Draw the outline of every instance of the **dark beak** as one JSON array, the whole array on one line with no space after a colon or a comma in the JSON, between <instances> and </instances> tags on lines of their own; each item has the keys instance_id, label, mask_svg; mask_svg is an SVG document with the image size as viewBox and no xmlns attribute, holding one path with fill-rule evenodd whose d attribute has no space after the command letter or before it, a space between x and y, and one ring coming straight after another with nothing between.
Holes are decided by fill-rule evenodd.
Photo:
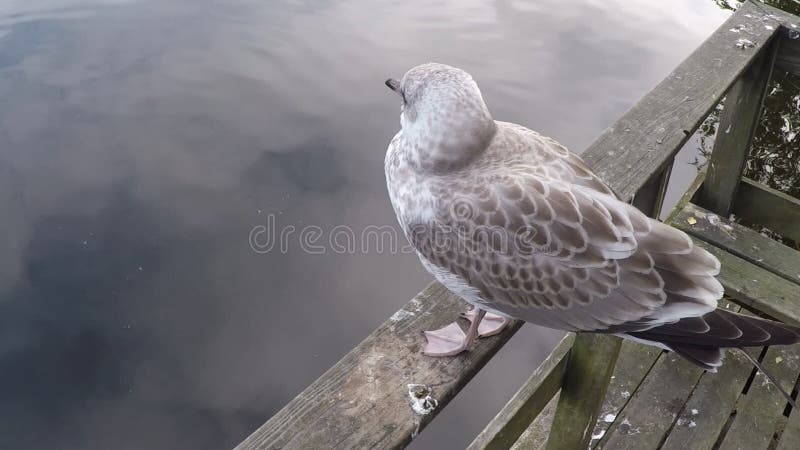
<instances>
[{"instance_id":1,"label":"dark beak","mask_svg":"<svg viewBox=\"0 0 800 450\"><path fill-rule=\"evenodd\" d=\"M400 83L397 79L390 78L385 81L385 85L391 89L393 91L399 94L401 93L400 88Z\"/></svg>"}]
</instances>

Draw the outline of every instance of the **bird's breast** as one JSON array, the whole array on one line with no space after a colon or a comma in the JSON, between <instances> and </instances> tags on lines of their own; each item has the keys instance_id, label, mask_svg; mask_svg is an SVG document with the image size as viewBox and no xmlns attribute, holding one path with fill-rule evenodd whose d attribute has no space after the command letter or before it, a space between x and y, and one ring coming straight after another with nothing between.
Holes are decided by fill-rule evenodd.
<instances>
[{"instance_id":1,"label":"bird's breast","mask_svg":"<svg viewBox=\"0 0 800 450\"><path fill-rule=\"evenodd\" d=\"M418 172L410 161L408 153L394 140L387 154L385 167L388 193L399 222L405 232L410 224L421 223L429 223L435 220L437 199L433 194L430 186L431 180Z\"/></svg>"}]
</instances>

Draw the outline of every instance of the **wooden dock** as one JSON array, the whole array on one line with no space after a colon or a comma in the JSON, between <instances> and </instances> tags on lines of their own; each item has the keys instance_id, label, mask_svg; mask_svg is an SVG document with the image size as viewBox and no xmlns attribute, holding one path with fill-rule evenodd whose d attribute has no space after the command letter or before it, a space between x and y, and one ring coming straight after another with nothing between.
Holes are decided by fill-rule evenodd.
<instances>
[{"instance_id":1,"label":"wooden dock","mask_svg":"<svg viewBox=\"0 0 800 450\"><path fill-rule=\"evenodd\" d=\"M654 217L658 217L675 155L724 96L725 105L707 172L700 175L667 220L717 256L722 264L720 279L726 289L725 307L800 325L800 253L727 218L733 214L743 222L761 225L800 243L800 201L740 176L758 120L769 77L773 69L800 71L800 19L760 3L746 3L681 65L595 141L582 156L619 195ZM673 354L609 336L569 333L471 444L470 449L522 448L575 449L595 448L800 449L800 412L792 408L772 384L735 351L730 352L718 374L707 373ZM480 341L472 351L452 358L429 358L420 354L424 341L421 330L438 328L451 320L466 304L434 282L245 440L236 449L402 448L413 440L522 325L518 322L497 336ZM749 349L796 397L800 375L800 346Z\"/></svg>"}]
</instances>

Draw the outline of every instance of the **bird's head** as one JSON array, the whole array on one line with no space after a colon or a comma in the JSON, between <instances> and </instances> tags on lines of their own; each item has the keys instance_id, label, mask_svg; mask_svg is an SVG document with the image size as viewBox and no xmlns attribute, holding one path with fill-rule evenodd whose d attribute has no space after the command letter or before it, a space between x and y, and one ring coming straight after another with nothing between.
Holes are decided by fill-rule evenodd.
<instances>
[{"instance_id":1,"label":"bird's head","mask_svg":"<svg viewBox=\"0 0 800 450\"><path fill-rule=\"evenodd\" d=\"M439 168L452 168L463 164L486 147L496 132L496 126L484 101L477 85L471 76L463 70L443 64L429 63L412 68L399 80L389 79L384 83L402 98L401 113L402 138L409 144L417 148L422 163L434 164Z\"/></svg>"}]
</instances>

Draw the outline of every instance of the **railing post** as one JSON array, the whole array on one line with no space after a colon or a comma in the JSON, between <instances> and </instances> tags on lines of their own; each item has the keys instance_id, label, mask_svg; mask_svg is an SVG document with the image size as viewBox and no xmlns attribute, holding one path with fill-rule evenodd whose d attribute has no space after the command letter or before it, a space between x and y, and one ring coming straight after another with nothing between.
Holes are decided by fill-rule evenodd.
<instances>
[{"instance_id":1,"label":"railing post","mask_svg":"<svg viewBox=\"0 0 800 450\"><path fill-rule=\"evenodd\" d=\"M746 71L734 84L726 95L724 107L717 131L704 185L700 193L698 204L723 217L728 217L732 211L732 207L752 140L758 125L763 102L779 45L781 39L773 39Z\"/></svg>"},{"instance_id":2,"label":"railing post","mask_svg":"<svg viewBox=\"0 0 800 450\"><path fill-rule=\"evenodd\" d=\"M562 387L566 370L568 356L575 338L572 333L568 333L506 404L473 441L466 450L497 450L510 448L549 403L553 397Z\"/></svg>"},{"instance_id":3,"label":"railing post","mask_svg":"<svg viewBox=\"0 0 800 450\"><path fill-rule=\"evenodd\" d=\"M660 217L663 202L672 168L673 162L671 162L660 173L656 173L643 187L639 189L633 199L632 204L649 216L655 218Z\"/></svg>"},{"instance_id":4,"label":"railing post","mask_svg":"<svg viewBox=\"0 0 800 450\"><path fill-rule=\"evenodd\" d=\"M621 345L621 338L612 336L578 332L570 352L560 396L546 446L546 450L559 450L584 449L588 447L598 414L603 402Z\"/></svg>"}]
</instances>

